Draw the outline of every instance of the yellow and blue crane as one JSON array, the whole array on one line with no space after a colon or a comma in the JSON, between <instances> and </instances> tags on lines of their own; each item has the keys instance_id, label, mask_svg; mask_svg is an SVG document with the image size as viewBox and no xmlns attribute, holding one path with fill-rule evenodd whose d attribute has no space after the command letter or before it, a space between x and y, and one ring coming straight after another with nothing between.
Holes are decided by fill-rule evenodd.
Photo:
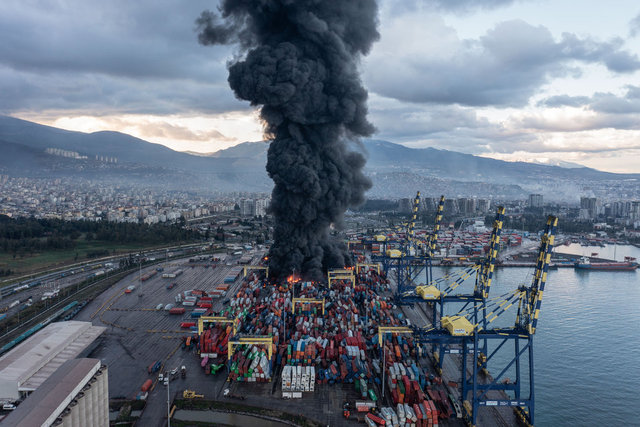
<instances>
[{"instance_id":1,"label":"yellow and blue crane","mask_svg":"<svg viewBox=\"0 0 640 427\"><path fill-rule=\"evenodd\" d=\"M461 396L463 411L470 425L475 426L479 409L488 406L513 407L522 424L532 426L534 422L535 396L533 339L537 326L558 220L556 216L549 216L544 233L542 237L532 282L530 286L522 286L497 298L486 299L480 304L476 304L452 316L441 317L441 327L421 328L414 328L414 339L418 344L456 344L461 346ZM513 326L489 328L490 324L517 303L518 308L517 315ZM491 352L478 361L473 358L471 362L471 375L467 374L468 364L468 354L478 355L482 350L486 352L488 340L492 340L494 344ZM480 378L480 373L490 367L499 373L492 377ZM507 380L504 375L511 370L516 380ZM522 365L528 362L528 373L523 373ZM513 349L509 351L509 343L513 344ZM528 394L523 388L528 384ZM502 392L506 395L490 392Z\"/></svg>"},{"instance_id":2,"label":"yellow and blue crane","mask_svg":"<svg viewBox=\"0 0 640 427\"><path fill-rule=\"evenodd\" d=\"M465 268L449 273L442 277L404 292L401 296L406 303L415 303L426 302L432 304L433 311L432 318L432 327L438 321L438 313L441 319L444 315L445 306L449 303L463 303L462 312L471 304L476 305L484 302L488 297L496 261L504 219L505 208L500 206L497 210L487 252L485 259ZM472 293L462 294L454 294L453 292L468 279L476 273L475 287ZM436 307L440 308L439 313Z\"/></svg>"},{"instance_id":3,"label":"yellow and blue crane","mask_svg":"<svg viewBox=\"0 0 640 427\"><path fill-rule=\"evenodd\" d=\"M420 192L418 191L413 203L411 216L405 227L405 235L403 240L393 247L391 242L386 242L383 254L372 259L381 263L387 276L390 271L395 271L397 287L396 298L398 304L410 304L410 301L403 300L401 296L408 291L415 289L415 283L418 276L424 271L427 284L432 279L432 259L437 243L444 204L444 196L441 196L436 212L434 228L426 242L422 244L415 238L415 224L420 204Z\"/></svg>"},{"instance_id":4,"label":"yellow and blue crane","mask_svg":"<svg viewBox=\"0 0 640 427\"><path fill-rule=\"evenodd\" d=\"M496 213L490 238L487 254L484 260L477 263L471 267L477 272L474 289L471 294L451 294L464 281L464 277L469 274L469 269L460 277L449 286L442 291L438 300L440 311L440 316L441 322L446 322L452 320L445 317L445 305L453 303L461 303L464 305L458 310L462 312L471 307L474 317L474 323L480 322L483 327L486 326L487 310L487 302L495 268L495 264L500 244L500 239L504 221L505 207L499 206ZM441 345L437 357L440 370L442 366L444 354L451 353L451 348L446 345ZM483 340L482 349L480 353L475 352L482 361L484 359L487 351L487 340ZM478 307L482 307L481 318L479 312Z\"/></svg>"}]
</instances>

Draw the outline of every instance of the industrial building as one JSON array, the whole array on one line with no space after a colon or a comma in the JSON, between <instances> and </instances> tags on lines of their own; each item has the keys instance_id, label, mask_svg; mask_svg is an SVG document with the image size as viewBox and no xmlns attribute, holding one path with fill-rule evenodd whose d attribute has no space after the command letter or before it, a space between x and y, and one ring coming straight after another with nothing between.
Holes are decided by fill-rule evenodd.
<instances>
[{"instance_id":1,"label":"industrial building","mask_svg":"<svg viewBox=\"0 0 640 427\"><path fill-rule=\"evenodd\" d=\"M3 420L2 426L24 426L99 427L109 425L108 375L106 366L102 365L99 359L84 358L68 360L41 384L35 392L31 395Z\"/></svg>"},{"instance_id":2,"label":"industrial building","mask_svg":"<svg viewBox=\"0 0 640 427\"><path fill-rule=\"evenodd\" d=\"M17 347L0 357L0 401L14 401L26 397L37 389L63 365L66 361L87 355L93 348L97 338L105 331L106 327L94 326L89 322L68 321L51 323Z\"/></svg>"},{"instance_id":3,"label":"industrial building","mask_svg":"<svg viewBox=\"0 0 640 427\"><path fill-rule=\"evenodd\" d=\"M528 207L533 208L542 208L544 204L543 199L543 195L539 194L530 194L528 200Z\"/></svg>"}]
</instances>

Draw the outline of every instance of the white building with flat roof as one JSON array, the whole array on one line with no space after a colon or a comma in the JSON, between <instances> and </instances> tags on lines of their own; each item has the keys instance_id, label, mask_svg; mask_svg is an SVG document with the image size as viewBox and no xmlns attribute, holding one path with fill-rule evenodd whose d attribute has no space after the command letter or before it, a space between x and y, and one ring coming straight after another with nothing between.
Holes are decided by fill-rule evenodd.
<instances>
[{"instance_id":1,"label":"white building with flat roof","mask_svg":"<svg viewBox=\"0 0 640 427\"><path fill-rule=\"evenodd\" d=\"M24 397L34 391L58 369L65 362L88 353L94 342L107 328L99 326L93 326L90 322L72 321L51 323L0 358L0 401L13 401Z\"/></svg>"},{"instance_id":2,"label":"white building with flat roof","mask_svg":"<svg viewBox=\"0 0 640 427\"><path fill-rule=\"evenodd\" d=\"M107 368L97 359L81 358L67 361L60 367L32 394L2 421L2 426L13 427L55 426L66 427L109 427L108 375Z\"/></svg>"}]
</instances>

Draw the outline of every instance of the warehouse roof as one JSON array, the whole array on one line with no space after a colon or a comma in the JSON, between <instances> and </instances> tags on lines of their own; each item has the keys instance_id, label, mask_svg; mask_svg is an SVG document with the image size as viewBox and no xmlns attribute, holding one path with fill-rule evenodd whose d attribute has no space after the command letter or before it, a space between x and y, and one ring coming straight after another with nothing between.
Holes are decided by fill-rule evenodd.
<instances>
[{"instance_id":1,"label":"warehouse roof","mask_svg":"<svg viewBox=\"0 0 640 427\"><path fill-rule=\"evenodd\" d=\"M68 321L52 323L0 358L0 398L18 398L18 391L33 391L58 369L65 361L76 358L97 338L103 333L106 328L93 325L89 322Z\"/></svg>"},{"instance_id":2,"label":"warehouse roof","mask_svg":"<svg viewBox=\"0 0 640 427\"><path fill-rule=\"evenodd\" d=\"M100 368L101 362L97 359L79 359L69 360L53 373L41 386L2 421L2 426L40 426L51 425Z\"/></svg>"}]
</instances>

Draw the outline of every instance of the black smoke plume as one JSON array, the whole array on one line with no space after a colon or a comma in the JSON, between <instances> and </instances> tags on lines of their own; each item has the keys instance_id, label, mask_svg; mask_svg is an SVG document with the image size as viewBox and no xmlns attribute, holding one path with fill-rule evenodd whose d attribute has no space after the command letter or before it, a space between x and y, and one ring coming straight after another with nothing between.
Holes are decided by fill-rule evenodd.
<instances>
[{"instance_id":1,"label":"black smoke plume","mask_svg":"<svg viewBox=\"0 0 640 427\"><path fill-rule=\"evenodd\" d=\"M351 261L345 247L330 236L330 226L340 226L345 210L361 204L371 183L362 171L365 161L363 156L348 149L348 142L370 134L375 130L367 120L367 92L363 87L358 72L358 61L362 55L366 55L379 36L377 29L377 3L373 0L223 0L218 14L205 10L198 19L199 40L203 45L235 43L240 46L243 57L230 64L228 82L238 98L249 101L254 106L262 106L260 113L265 125L266 136L271 142L268 152L267 171L275 183L270 209L275 218L274 241L269 254L270 267L275 277L287 276L294 272L310 279L320 279L327 268L349 265Z\"/></svg>"}]
</instances>

